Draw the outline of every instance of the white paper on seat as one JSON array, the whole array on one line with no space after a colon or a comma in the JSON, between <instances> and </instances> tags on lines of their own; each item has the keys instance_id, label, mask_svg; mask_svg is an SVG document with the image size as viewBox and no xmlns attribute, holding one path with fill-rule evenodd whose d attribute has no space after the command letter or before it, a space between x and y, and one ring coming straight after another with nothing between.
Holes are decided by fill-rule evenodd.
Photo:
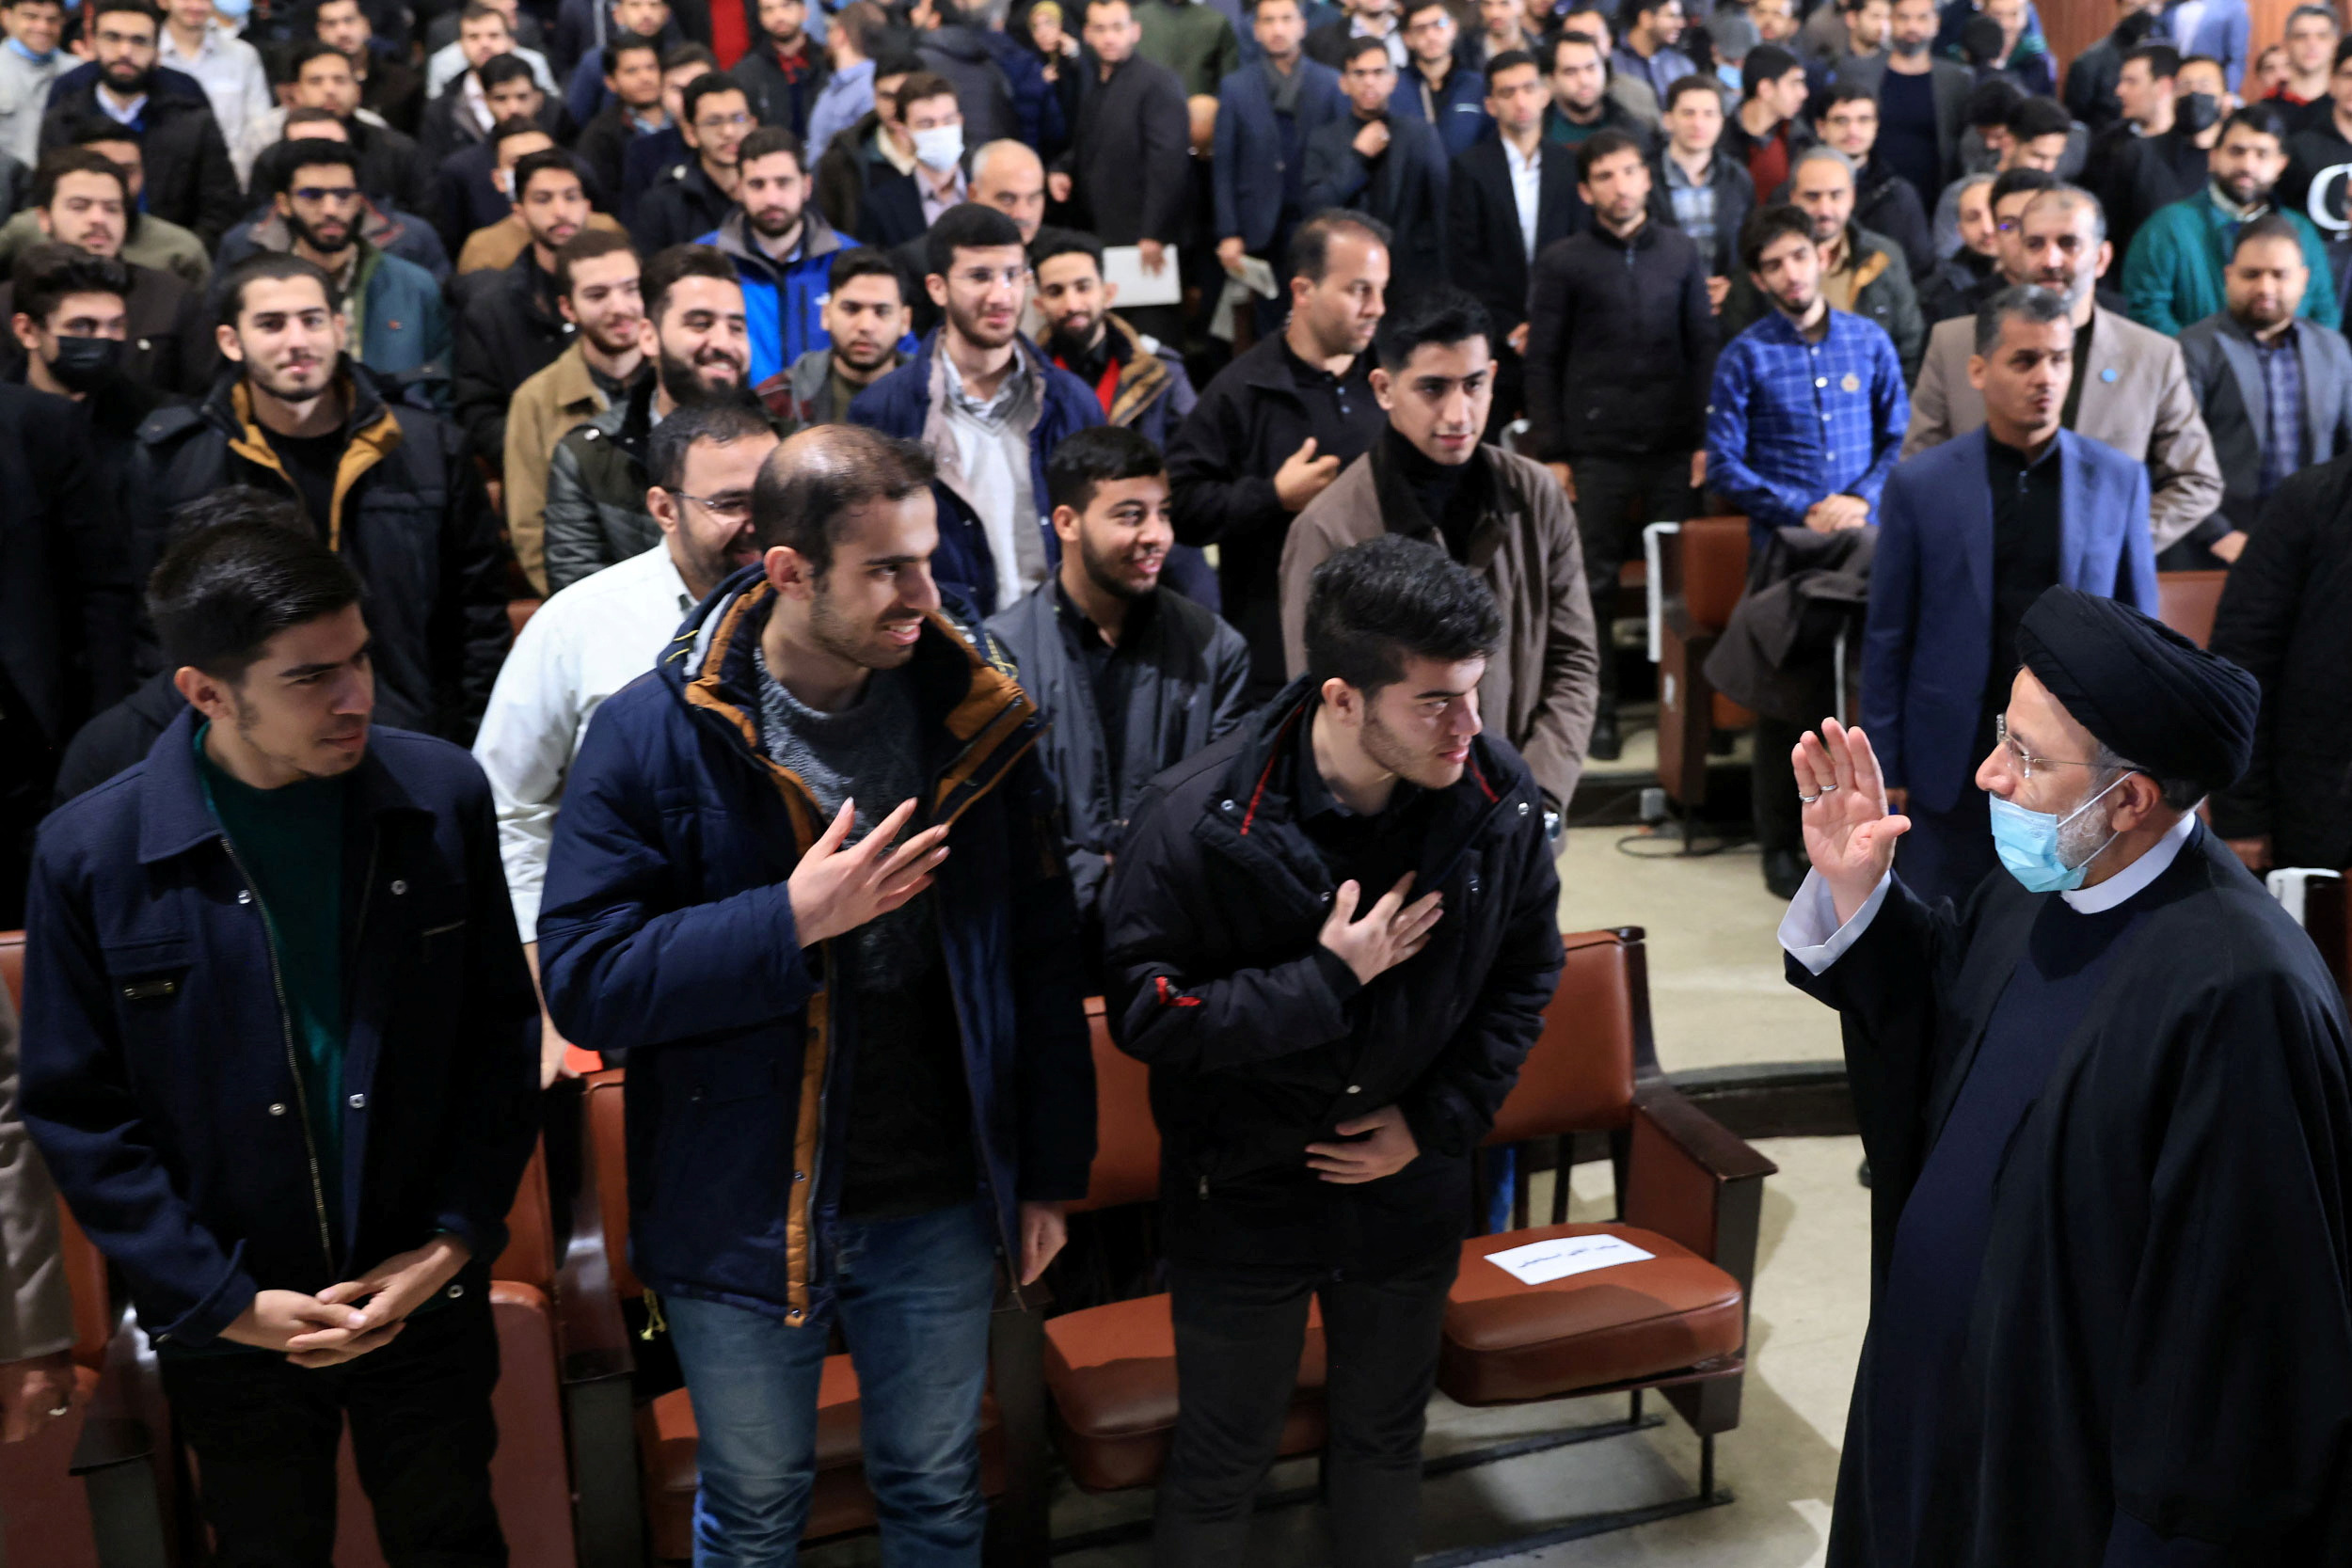
<instances>
[{"instance_id":1,"label":"white paper on seat","mask_svg":"<svg viewBox=\"0 0 2352 1568\"><path fill-rule=\"evenodd\" d=\"M1114 245L1104 248L1103 272L1104 282L1117 285L1116 308L1179 304L1183 296L1179 270L1180 253L1176 245L1164 246L1163 268L1154 275L1144 268L1139 245Z\"/></svg>"},{"instance_id":2,"label":"white paper on seat","mask_svg":"<svg viewBox=\"0 0 2352 1568\"><path fill-rule=\"evenodd\" d=\"M1488 1260L1530 1286L1616 1265L1650 1259L1654 1255L1616 1236L1601 1233L1556 1238L1486 1255Z\"/></svg>"}]
</instances>

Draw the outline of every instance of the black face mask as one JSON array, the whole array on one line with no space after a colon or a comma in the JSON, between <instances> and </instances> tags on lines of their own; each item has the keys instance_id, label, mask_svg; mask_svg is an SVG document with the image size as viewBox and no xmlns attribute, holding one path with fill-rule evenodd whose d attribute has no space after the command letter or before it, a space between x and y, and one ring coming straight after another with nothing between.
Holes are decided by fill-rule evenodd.
<instances>
[{"instance_id":1,"label":"black face mask","mask_svg":"<svg viewBox=\"0 0 2352 1568\"><path fill-rule=\"evenodd\" d=\"M2215 95L2203 93L2184 94L2176 100L2176 119L2185 131L2191 135L2201 134L2217 123L2220 118L2220 103Z\"/></svg>"},{"instance_id":2,"label":"black face mask","mask_svg":"<svg viewBox=\"0 0 2352 1568\"><path fill-rule=\"evenodd\" d=\"M61 336L56 341L56 352L48 368L58 382L72 391L83 393L92 392L119 372L123 344L121 340L99 337Z\"/></svg>"}]
</instances>

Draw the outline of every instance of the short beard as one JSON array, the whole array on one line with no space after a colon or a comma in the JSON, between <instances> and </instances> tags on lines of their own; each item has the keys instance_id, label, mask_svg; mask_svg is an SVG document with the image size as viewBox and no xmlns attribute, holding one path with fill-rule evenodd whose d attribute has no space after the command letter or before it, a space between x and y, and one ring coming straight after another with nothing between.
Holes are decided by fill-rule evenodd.
<instances>
[{"instance_id":1,"label":"short beard","mask_svg":"<svg viewBox=\"0 0 2352 1568\"><path fill-rule=\"evenodd\" d=\"M1365 715L1360 733L1360 742L1367 756L1385 770L1408 783L1424 787L1422 780L1415 776L1415 769L1428 764L1427 756L1410 747L1380 720L1373 706L1376 693L1365 695Z\"/></svg>"},{"instance_id":2,"label":"short beard","mask_svg":"<svg viewBox=\"0 0 2352 1568\"><path fill-rule=\"evenodd\" d=\"M837 610L830 591L830 567L816 577L809 612L809 636L818 648L844 661L867 670L886 670L900 667L913 656L913 645L905 649L885 648L874 638L871 626L859 627Z\"/></svg>"},{"instance_id":3,"label":"short beard","mask_svg":"<svg viewBox=\"0 0 2352 1568\"><path fill-rule=\"evenodd\" d=\"M1929 40L1893 40L1891 46L1892 53L1910 58L1915 58L1927 52L1930 45Z\"/></svg>"},{"instance_id":4,"label":"short beard","mask_svg":"<svg viewBox=\"0 0 2352 1568\"><path fill-rule=\"evenodd\" d=\"M2084 866L2115 837L2111 823L2112 805L2102 811L2089 811L2062 822L2058 830L2057 848L2060 863L2071 868ZM2106 787L2112 787L2114 781L2110 780Z\"/></svg>"},{"instance_id":5,"label":"short beard","mask_svg":"<svg viewBox=\"0 0 2352 1568\"><path fill-rule=\"evenodd\" d=\"M737 400L744 394L740 380L722 388L714 388L707 383L693 365L672 355L666 349L658 354L657 372L661 388L677 406L688 406Z\"/></svg>"},{"instance_id":6,"label":"short beard","mask_svg":"<svg viewBox=\"0 0 2352 1568\"><path fill-rule=\"evenodd\" d=\"M356 223L344 230L340 242L331 245L323 240L311 227L297 215L289 214L285 220L290 232L296 241L324 255L340 256L356 243L358 228Z\"/></svg>"},{"instance_id":7,"label":"short beard","mask_svg":"<svg viewBox=\"0 0 2352 1568\"><path fill-rule=\"evenodd\" d=\"M803 213L796 211L788 214L781 227L770 228L747 214L747 219L755 232L769 240L777 240L795 231L803 224Z\"/></svg>"},{"instance_id":8,"label":"short beard","mask_svg":"<svg viewBox=\"0 0 2352 1568\"><path fill-rule=\"evenodd\" d=\"M1097 329L1103 325L1102 317L1097 316L1089 323L1086 334L1083 338L1066 332L1057 325L1049 335L1052 353L1066 361L1084 357L1092 352Z\"/></svg>"},{"instance_id":9,"label":"short beard","mask_svg":"<svg viewBox=\"0 0 2352 1568\"><path fill-rule=\"evenodd\" d=\"M993 349L1004 347L1019 331L1019 318L1017 312L1012 325L1002 340L992 341L983 335L976 322L950 304L945 311L950 325L968 341L984 348Z\"/></svg>"},{"instance_id":10,"label":"short beard","mask_svg":"<svg viewBox=\"0 0 2352 1568\"><path fill-rule=\"evenodd\" d=\"M1082 534L1079 543L1081 565L1089 580L1103 593L1122 600L1133 601L1148 597L1157 592L1157 579L1150 587L1138 588L1120 579L1114 564L1102 556Z\"/></svg>"}]
</instances>

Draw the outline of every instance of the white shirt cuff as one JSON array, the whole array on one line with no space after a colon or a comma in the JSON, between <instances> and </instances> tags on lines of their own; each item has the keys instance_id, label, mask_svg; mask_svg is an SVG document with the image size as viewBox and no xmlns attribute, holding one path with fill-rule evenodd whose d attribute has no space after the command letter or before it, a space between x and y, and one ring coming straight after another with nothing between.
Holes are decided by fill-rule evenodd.
<instances>
[{"instance_id":1,"label":"white shirt cuff","mask_svg":"<svg viewBox=\"0 0 2352 1568\"><path fill-rule=\"evenodd\" d=\"M1856 913L1842 925L1836 925L1836 907L1830 888L1817 871L1811 871L1791 903L1776 933L1783 948L1812 974L1819 976L1839 959L1869 926L1884 901L1892 879L1891 871L1883 875Z\"/></svg>"}]
</instances>

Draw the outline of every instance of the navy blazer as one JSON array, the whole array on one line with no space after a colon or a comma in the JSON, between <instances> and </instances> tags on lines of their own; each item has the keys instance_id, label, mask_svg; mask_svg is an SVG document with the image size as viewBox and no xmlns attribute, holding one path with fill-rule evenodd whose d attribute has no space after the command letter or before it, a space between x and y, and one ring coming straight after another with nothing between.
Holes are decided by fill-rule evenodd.
<instances>
[{"instance_id":1,"label":"navy blazer","mask_svg":"<svg viewBox=\"0 0 2352 1568\"><path fill-rule=\"evenodd\" d=\"M1497 343L1511 328L1531 318L1529 296L1532 258L1522 240L1516 197L1504 146L1500 136L1489 136L1455 157L1452 164L1446 232L1451 277L1486 306ZM1545 142L1540 147L1537 218L1534 253L1588 228L1591 213L1579 192L1574 148Z\"/></svg>"},{"instance_id":2,"label":"navy blazer","mask_svg":"<svg viewBox=\"0 0 2352 1568\"><path fill-rule=\"evenodd\" d=\"M1216 238L1240 235L1248 252L1261 253L1273 242L1280 224L1288 178L1278 120L1262 65L1252 62L1227 75L1219 85L1212 174ZM1307 142L1316 129L1349 113L1336 71L1303 56L1296 68L1301 74L1295 119L1302 172Z\"/></svg>"},{"instance_id":3,"label":"navy blazer","mask_svg":"<svg viewBox=\"0 0 2352 1568\"><path fill-rule=\"evenodd\" d=\"M1994 519L1983 427L1899 464L1887 481L1880 505L1880 536L1872 564L1863 655L1863 719L1890 787L1907 787L1921 806L1939 813L1954 807L1981 759L1973 753L1993 658ZM2060 431L2061 523L2059 581L2085 592L2112 596L2153 615L2158 602L2146 467L2096 440Z\"/></svg>"}]
</instances>

